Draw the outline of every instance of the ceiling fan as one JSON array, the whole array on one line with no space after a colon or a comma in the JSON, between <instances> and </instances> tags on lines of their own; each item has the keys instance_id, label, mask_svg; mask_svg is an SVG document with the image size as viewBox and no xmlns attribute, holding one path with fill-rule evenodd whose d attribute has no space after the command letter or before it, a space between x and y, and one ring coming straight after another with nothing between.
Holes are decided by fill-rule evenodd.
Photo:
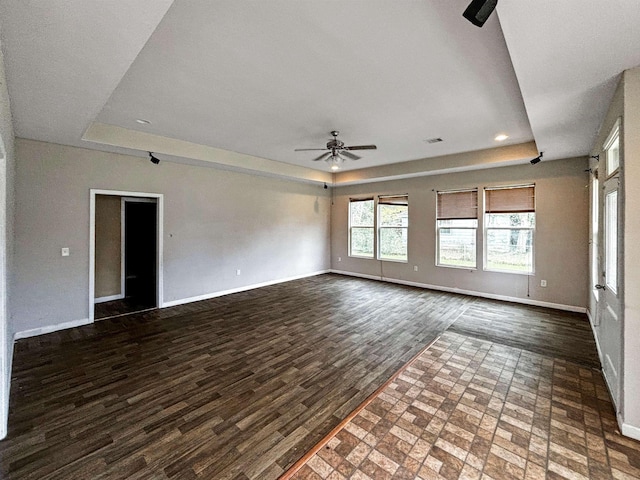
<instances>
[{"instance_id":1,"label":"ceiling fan","mask_svg":"<svg viewBox=\"0 0 640 480\"><path fill-rule=\"evenodd\" d=\"M328 141L325 148L318 148L296 149L294 151L326 151L312 161L324 160L332 163L331 169L336 171L339 167L337 163L345 161L345 157L352 160L359 160L361 157L350 152L356 150L373 150L377 149L377 145L346 146L342 141L338 139L339 131L330 131L333 138Z\"/></svg>"}]
</instances>

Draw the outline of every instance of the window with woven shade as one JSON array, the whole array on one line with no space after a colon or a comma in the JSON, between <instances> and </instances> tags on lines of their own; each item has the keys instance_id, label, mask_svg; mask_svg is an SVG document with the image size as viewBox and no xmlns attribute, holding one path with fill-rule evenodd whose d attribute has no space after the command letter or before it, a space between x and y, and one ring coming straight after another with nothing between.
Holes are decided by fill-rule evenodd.
<instances>
[{"instance_id":1,"label":"window with woven shade","mask_svg":"<svg viewBox=\"0 0 640 480\"><path fill-rule=\"evenodd\" d=\"M485 241L485 270L531 274L534 270L535 199L535 185L526 185L522 186L485 188L485 215L484 219Z\"/></svg>"},{"instance_id":2,"label":"window with woven shade","mask_svg":"<svg viewBox=\"0 0 640 480\"><path fill-rule=\"evenodd\" d=\"M401 195L382 195L378 197L378 258L381 260L387 260L404 262L408 261L408 195L403 194Z\"/></svg>"},{"instance_id":3,"label":"window with woven shade","mask_svg":"<svg viewBox=\"0 0 640 480\"><path fill-rule=\"evenodd\" d=\"M477 237L478 215L478 192L476 188L468 190L444 191L437 191L436 230L436 265L441 266L465 268L477 268Z\"/></svg>"}]
</instances>

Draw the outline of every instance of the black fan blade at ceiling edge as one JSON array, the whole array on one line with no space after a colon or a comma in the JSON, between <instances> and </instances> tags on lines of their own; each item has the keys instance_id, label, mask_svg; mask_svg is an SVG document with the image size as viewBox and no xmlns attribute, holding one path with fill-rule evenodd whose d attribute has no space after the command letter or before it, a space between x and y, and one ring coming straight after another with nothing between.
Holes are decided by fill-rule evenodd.
<instances>
[{"instance_id":1,"label":"black fan blade at ceiling edge","mask_svg":"<svg viewBox=\"0 0 640 480\"><path fill-rule=\"evenodd\" d=\"M377 146L375 145L361 145L357 146L352 146L344 147L344 150L372 150L377 149Z\"/></svg>"},{"instance_id":2,"label":"black fan blade at ceiling edge","mask_svg":"<svg viewBox=\"0 0 640 480\"><path fill-rule=\"evenodd\" d=\"M325 148L305 148L301 149L294 149L294 151L323 151L328 150Z\"/></svg>"},{"instance_id":3,"label":"black fan blade at ceiling edge","mask_svg":"<svg viewBox=\"0 0 640 480\"><path fill-rule=\"evenodd\" d=\"M319 161L325 158L326 158L331 155L331 152L328 152L324 153L318 157L312 160L313 161Z\"/></svg>"},{"instance_id":4,"label":"black fan blade at ceiling edge","mask_svg":"<svg viewBox=\"0 0 640 480\"><path fill-rule=\"evenodd\" d=\"M343 150L339 153L352 160L357 160L361 159L361 157L349 152L350 151Z\"/></svg>"}]
</instances>

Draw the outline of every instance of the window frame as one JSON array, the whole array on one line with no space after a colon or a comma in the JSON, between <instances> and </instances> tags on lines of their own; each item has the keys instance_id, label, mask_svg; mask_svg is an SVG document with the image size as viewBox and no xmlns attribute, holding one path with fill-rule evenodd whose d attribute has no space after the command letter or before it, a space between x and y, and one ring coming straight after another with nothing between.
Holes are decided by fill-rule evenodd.
<instances>
[{"instance_id":1,"label":"window frame","mask_svg":"<svg viewBox=\"0 0 640 480\"><path fill-rule=\"evenodd\" d=\"M376 237L375 233L376 219L375 201L373 197L366 197L362 198L350 198L349 203L348 220L349 224L348 247L348 256L350 257L364 259L375 259L376 255ZM358 255L352 253L353 235L353 228L362 229L366 228L371 230L372 244L373 247L371 255ZM351 207L353 203L360 202L372 202L372 225L352 225L352 218Z\"/></svg>"},{"instance_id":2,"label":"window frame","mask_svg":"<svg viewBox=\"0 0 640 480\"><path fill-rule=\"evenodd\" d=\"M379 195L378 197L375 222L377 225L377 233L376 238L377 242L376 255L376 259L380 261L384 261L400 263L409 263L409 244L408 240L409 226L409 198L408 194L396 194L394 195ZM404 237L406 242L405 246L406 254L406 259L400 259L386 258L382 257L380 249L382 244L381 237L382 237L381 232L385 229L404 229L405 231ZM406 198L406 204L400 206L405 206L407 212L406 216L407 222L406 226L400 226L392 225L386 226L382 224L381 207L385 205L393 205L389 203L381 202L382 199L391 198L402 198L402 197Z\"/></svg>"},{"instance_id":3,"label":"window frame","mask_svg":"<svg viewBox=\"0 0 640 480\"><path fill-rule=\"evenodd\" d=\"M536 208L536 184L531 184L483 187L483 205L484 209L483 222L483 271L495 273L506 273L520 275L535 276L535 256L536 252L535 245L535 232L537 223ZM488 264L489 232L493 230L508 230L512 231L517 230L531 231L531 271L526 271L511 270L490 268ZM487 191L502 190L521 188L530 188L533 187L533 212L513 211L503 213L534 213L533 227L512 227L508 226L490 227L488 217L492 213L487 211Z\"/></svg>"},{"instance_id":4,"label":"window frame","mask_svg":"<svg viewBox=\"0 0 640 480\"><path fill-rule=\"evenodd\" d=\"M604 273L605 271L604 280L605 285L617 298L619 289L618 246L618 240L619 236L618 221L619 189L615 188L604 195L604 208L605 218L604 233L605 237L604 242ZM610 202L611 198L615 201Z\"/></svg>"},{"instance_id":5,"label":"window frame","mask_svg":"<svg viewBox=\"0 0 640 480\"><path fill-rule=\"evenodd\" d=\"M437 267L462 269L467 270L478 270L478 227L479 223L478 214L478 187L475 188L450 190L440 190L436 192L436 227L435 225L436 236L435 264ZM470 230L474 230L475 244L474 266L455 265L443 263L440 263L441 229ZM448 219L444 219L439 218L438 205L440 204L438 195L442 195L460 193L465 193L468 192L472 192L476 194L475 203L476 214L475 218L456 218L459 220L475 220L476 223L475 227L441 226L439 221L452 220L456 220L452 218Z\"/></svg>"},{"instance_id":6,"label":"window frame","mask_svg":"<svg viewBox=\"0 0 640 480\"><path fill-rule=\"evenodd\" d=\"M605 177L606 179L610 178L618 173L620 169L620 161L622 146L622 138L620 134L621 126L621 121L619 117L615 123L605 141L603 145L603 150L605 163L604 168L606 174ZM609 169L612 146L617 141L618 146L617 151L617 167L611 171Z\"/></svg>"}]
</instances>

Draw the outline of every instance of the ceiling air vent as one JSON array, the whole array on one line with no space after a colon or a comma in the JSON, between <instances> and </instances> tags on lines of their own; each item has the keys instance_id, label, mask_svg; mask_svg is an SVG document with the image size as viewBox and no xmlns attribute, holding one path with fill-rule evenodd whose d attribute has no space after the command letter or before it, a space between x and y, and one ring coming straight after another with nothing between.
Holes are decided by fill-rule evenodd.
<instances>
[{"instance_id":1,"label":"ceiling air vent","mask_svg":"<svg viewBox=\"0 0 640 480\"><path fill-rule=\"evenodd\" d=\"M435 137L435 138L426 139L425 142L429 144L433 144L438 143L443 141L443 139L439 137Z\"/></svg>"}]
</instances>

